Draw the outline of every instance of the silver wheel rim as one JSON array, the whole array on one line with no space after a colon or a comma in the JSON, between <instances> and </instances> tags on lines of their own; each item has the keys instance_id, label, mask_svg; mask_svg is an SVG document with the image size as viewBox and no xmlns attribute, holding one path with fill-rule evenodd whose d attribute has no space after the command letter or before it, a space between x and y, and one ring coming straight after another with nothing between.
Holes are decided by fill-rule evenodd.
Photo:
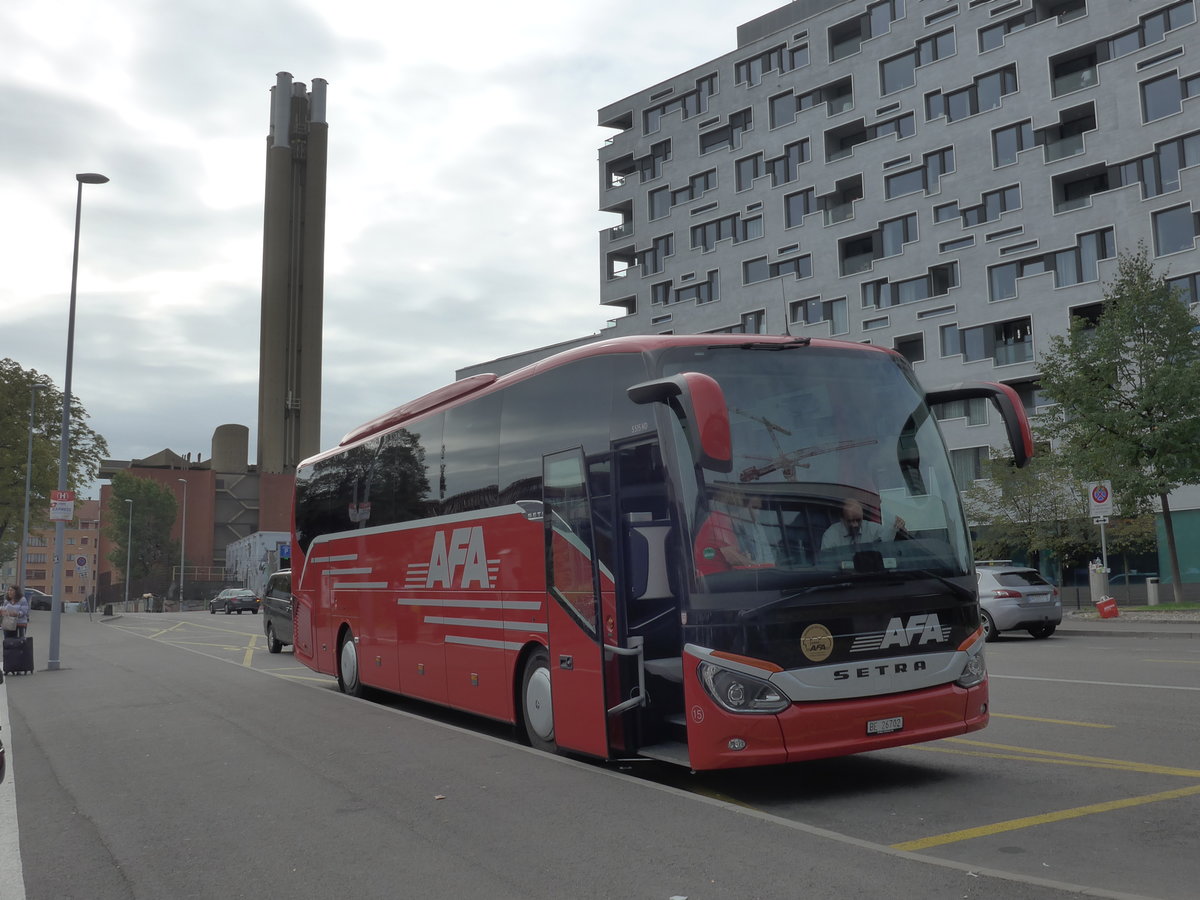
<instances>
[{"instance_id":1,"label":"silver wheel rim","mask_svg":"<svg viewBox=\"0 0 1200 900\"><path fill-rule=\"evenodd\" d=\"M341 671L343 684L348 691L352 691L356 687L358 682L356 650L352 639L347 639L343 644L341 654Z\"/></svg>"},{"instance_id":2,"label":"silver wheel rim","mask_svg":"<svg viewBox=\"0 0 1200 900\"><path fill-rule=\"evenodd\" d=\"M553 741L554 735L553 711L551 700L551 684L549 668L541 666L534 670L529 679L525 691L525 708L530 728L539 739L546 742Z\"/></svg>"}]
</instances>

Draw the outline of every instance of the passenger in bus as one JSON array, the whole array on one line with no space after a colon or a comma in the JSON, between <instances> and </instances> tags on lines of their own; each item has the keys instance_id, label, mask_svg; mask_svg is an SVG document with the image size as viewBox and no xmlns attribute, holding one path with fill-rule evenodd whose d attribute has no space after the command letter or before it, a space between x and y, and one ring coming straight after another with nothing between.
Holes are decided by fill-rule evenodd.
<instances>
[{"instance_id":1,"label":"passenger in bus","mask_svg":"<svg viewBox=\"0 0 1200 900\"><path fill-rule=\"evenodd\" d=\"M822 551L842 547L857 547L865 544L896 540L897 534L903 534L906 523L898 516L893 517L893 521L887 526L864 519L864 510L861 502L853 498L847 498L843 504L841 518L828 527L822 536L821 547Z\"/></svg>"},{"instance_id":2,"label":"passenger in bus","mask_svg":"<svg viewBox=\"0 0 1200 900\"><path fill-rule=\"evenodd\" d=\"M760 520L761 497L753 494L719 488L710 501L708 515L699 527L694 544L696 570L701 576L734 569L766 567L775 565L775 548L766 529Z\"/></svg>"}]
</instances>

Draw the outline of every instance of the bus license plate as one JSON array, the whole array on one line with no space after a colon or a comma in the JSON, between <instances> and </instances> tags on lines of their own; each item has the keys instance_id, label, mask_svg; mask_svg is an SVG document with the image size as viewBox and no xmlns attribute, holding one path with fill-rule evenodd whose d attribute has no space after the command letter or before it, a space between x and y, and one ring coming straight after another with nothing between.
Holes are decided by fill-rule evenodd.
<instances>
[{"instance_id":1,"label":"bus license plate","mask_svg":"<svg viewBox=\"0 0 1200 900\"><path fill-rule=\"evenodd\" d=\"M884 734L902 730L904 722L902 717L894 717L886 719L872 720L867 722L867 734Z\"/></svg>"}]
</instances>

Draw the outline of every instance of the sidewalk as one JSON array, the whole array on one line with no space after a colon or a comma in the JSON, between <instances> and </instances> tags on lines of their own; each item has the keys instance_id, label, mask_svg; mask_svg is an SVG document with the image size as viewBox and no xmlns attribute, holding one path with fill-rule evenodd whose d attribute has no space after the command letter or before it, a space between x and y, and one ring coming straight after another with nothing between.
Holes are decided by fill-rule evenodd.
<instances>
[{"instance_id":1,"label":"sidewalk","mask_svg":"<svg viewBox=\"0 0 1200 900\"><path fill-rule=\"evenodd\" d=\"M1168 607L1151 610L1141 607L1134 611L1121 610L1118 605L1119 617L1102 620L1094 609L1064 609L1063 620L1056 631L1056 635L1105 635L1200 638L1200 610L1173 611Z\"/></svg>"}]
</instances>

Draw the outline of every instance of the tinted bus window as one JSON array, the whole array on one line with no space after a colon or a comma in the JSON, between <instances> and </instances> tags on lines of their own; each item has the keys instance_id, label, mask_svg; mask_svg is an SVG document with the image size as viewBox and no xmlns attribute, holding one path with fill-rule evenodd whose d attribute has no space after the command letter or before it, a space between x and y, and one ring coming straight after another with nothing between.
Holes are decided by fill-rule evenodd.
<instances>
[{"instance_id":1,"label":"tinted bus window","mask_svg":"<svg viewBox=\"0 0 1200 900\"><path fill-rule=\"evenodd\" d=\"M369 501L370 505L369 516L363 523L375 526L405 522L439 514L439 487L444 414L438 414L400 428L381 436L377 454L371 465Z\"/></svg>"},{"instance_id":2,"label":"tinted bus window","mask_svg":"<svg viewBox=\"0 0 1200 900\"><path fill-rule=\"evenodd\" d=\"M443 440L443 455L439 475L439 491L442 501L442 514L449 514L483 510L499 504L498 476L501 394L493 394L447 411Z\"/></svg>"},{"instance_id":3,"label":"tinted bus window","mask_svg":"<svg viewBox=\"0 0 1200 900\"><path fill-rule=\"evenodd\" d=\"M630 414L625 408L633 405L625 396L625 388L645 378L641 357L635 353L584 359L523 383L517 384L505 392L501 424L500 484L504 502L540 498L541 459L543 455L582 446L588 459L609 452L611 418L615 403L623 410L623 418Z\"/></svg>"}]
</instances>

